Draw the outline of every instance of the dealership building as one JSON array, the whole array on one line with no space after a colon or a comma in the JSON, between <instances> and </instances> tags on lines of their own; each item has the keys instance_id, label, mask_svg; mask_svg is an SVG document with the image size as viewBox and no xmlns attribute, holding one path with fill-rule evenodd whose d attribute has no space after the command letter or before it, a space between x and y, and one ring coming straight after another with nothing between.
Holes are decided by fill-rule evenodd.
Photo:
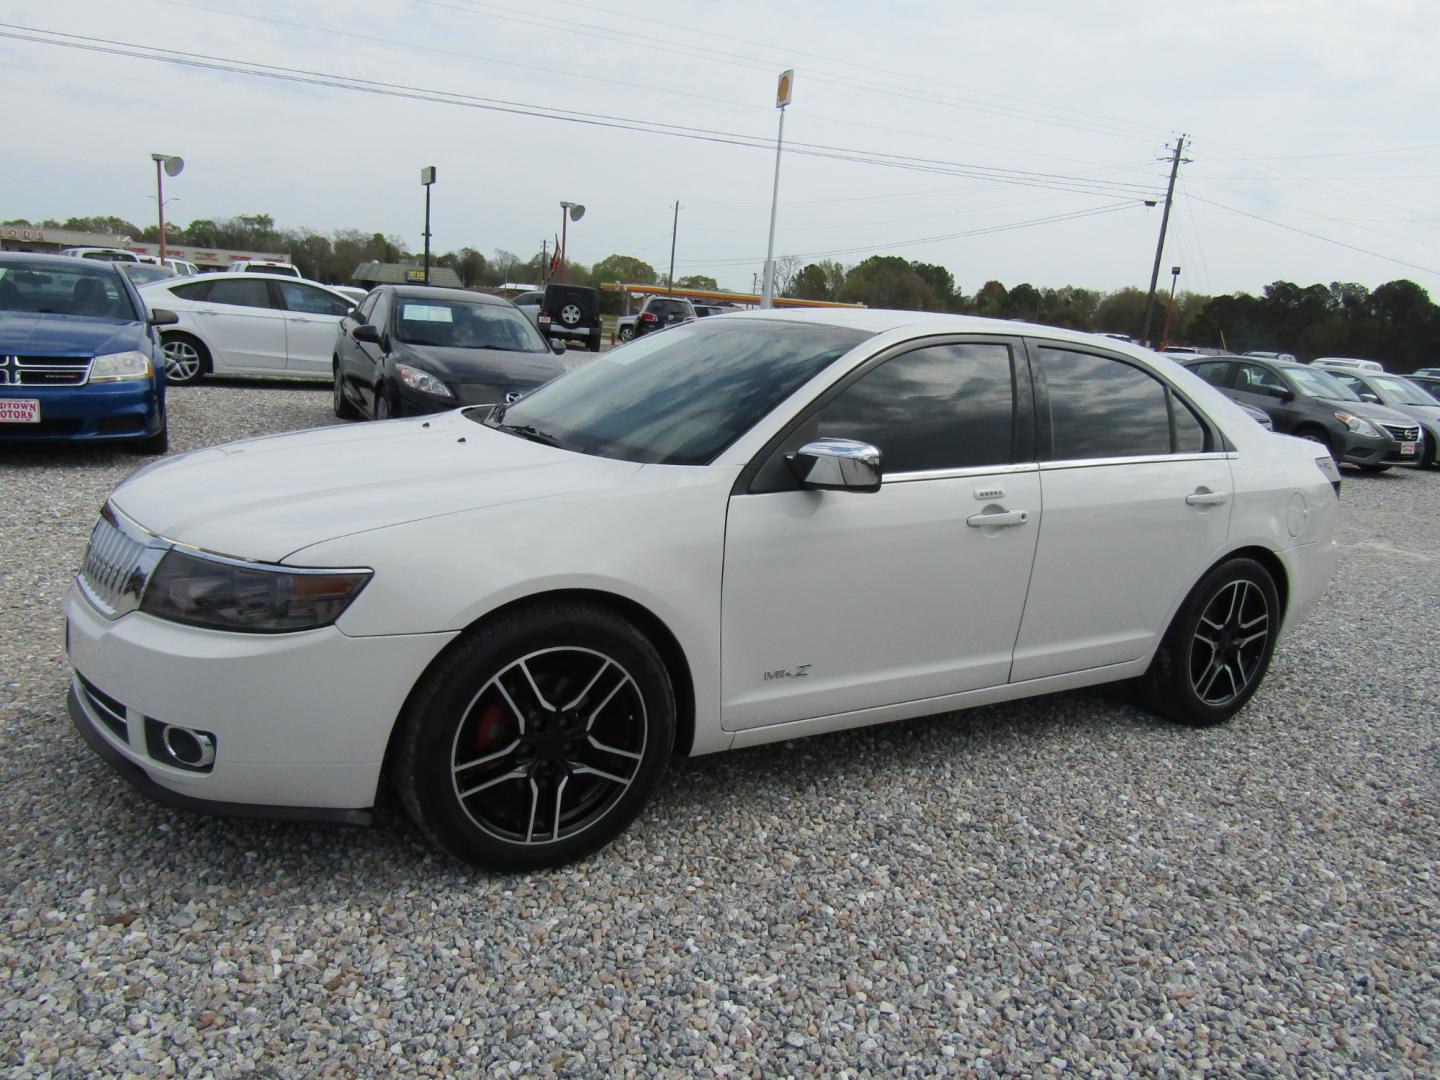
<instances>
[{"instance_id":1,"label":"dealership building","mask_svg":"<svg viewBox=\"0 0 1440 1080\"><path fill-rule=\"evenodd\" d=\"M6 225L0 227L0 250L57 254L66 248L79 247L119 248L139 254L159 257L159 244L135 241L127 236L53 228ZM244 259L289 262L289 252L262 252L172 245L166 244L166 257L193 262L203 270L225 270L235 261Z\"/></svg>"}]
</instances>

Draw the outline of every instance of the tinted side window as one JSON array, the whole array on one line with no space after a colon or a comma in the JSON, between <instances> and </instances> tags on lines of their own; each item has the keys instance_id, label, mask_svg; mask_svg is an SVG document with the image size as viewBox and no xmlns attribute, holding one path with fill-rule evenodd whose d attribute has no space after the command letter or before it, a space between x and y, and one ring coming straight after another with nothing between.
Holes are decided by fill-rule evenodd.
<instances>
[{"instance_id":1,"label":"tinted side window","mask_svg":"<svg viewBox=\"0 0 1440 1080\"><path fill-rule=\"evenodd\" d=\"M1207 431L1195 414L1185 402L1171 392L1170 396L1175 428L1175 453L1201 453L1209 450Z\"/></svg>"},{"instance_id":2,"label":"tinted side window","mask_svg":"<svg viewBox=\"0 0 1440 1080\"><path fill-rule=\"evenodd\" d=\"M319 289L310 286L292 282L280 282L279 286L286 309L306 313L329 315L340 317L345 315L349 308L348 304Z\"/></svg>"},{"instance_id":3,"label":"tinted side window","mask_svg":"<svg viewBox=\"0 0 1440 1080\"><path fill-rule=\"evenodd\" d=\"M1210 362L1196 365L1190 369L1213 386L1224 388L1228 383L1230 368L1230 364L1223 362Z\"/></svg>"},{"instance_id":4,"label":"tinted side window","mask_svg":"<svg viewBox=\"0 0 1440 1080\"><path fill-rule=\"evenodd\" d=\"M382 330L388 330L389 326L390 313L392 305L391 300L391 294L385 293L379 293L370 320L371 324Z\"/></svg>"},{"instance_id":5,"label":"tinted side window","mask_svg":"<svg viewBox=\"0 0 1440 1080\"><path fill-rule=\"evenodd\" d=\"M1239 366L1234 389L1259 394L1264 394L1271 391L1282 393L1288 391L1284 381L1272 371L1259 365L1243 364Z\"/></svg>"},{"instance_id":6,"label":"tinted side window","mask_svg":"<svg viewBox=\"0 0 1440 1080\"><path fill-rule=\"evenodd\" d=\"M365 297L358 306L355 318L358 322L367 323L370 321L370 315L375 306L380 294L377 292L372 292Z\"/></svg>"},{"instance_id":7,"label":"tinted side window","mask_svg":"<svg viewBox=\"0 0 1440 1080\"><path fill-rule=\"evenodd\" d=\"M868 442L880 449L885 473L997 465L1010 463L1014 402L1011 356L1008 346L997 344L953 344L919 349L894 357L850 386L820 410L815 437L842 437Z\"/></svg>"},{"instance_id":8,"label":"tinted side window","mask_svg":"<svg viewBox=\"0 0 1440 1080\"><path fill-rule=\"evenodd\" d=\"M248 279L235 278L219 280L209 283L210 287L205 299L212 303L262 308L272 307L266 282L263 278Z\"/></svg>"},{"instance_id":9,"label":"tinted side window","mask_svg":"<svg viewBox=\"0 0 1440 1080\"><path fill-rule=\"evenodd\" d=\"M204 300L211 285L210 281L197 281L176 286L169 290L175 295L187 300Z\"/></svg>"},{"instance_id":10,"label":"tinted side window","mask_svg":"<svg viewBox=\"0 0 1440 1080\"><path fill-rule=\"evenodd\" d=\"M1136 366L1112 358L1042 347L1037 351L1047 390L1052 438L1051 460L1128 457L1171 453L1171 436L1166 386Z\"/></svg>"}]
</instances>

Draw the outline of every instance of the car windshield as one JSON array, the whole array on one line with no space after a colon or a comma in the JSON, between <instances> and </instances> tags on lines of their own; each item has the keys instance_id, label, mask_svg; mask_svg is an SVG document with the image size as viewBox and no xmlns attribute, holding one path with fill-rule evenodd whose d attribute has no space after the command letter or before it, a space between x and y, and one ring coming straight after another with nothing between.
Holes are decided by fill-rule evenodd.
<instances>
[{"instance_id":1,"label":"car windshield","mask_svg":"<svg viewBox=\"0 0 1440 1080\"><path fill-rule=\"evenodd\" d=\"M1355 401L1359 400L1358 396L1332 376L1320 370L1301 368L1287 368L1286 372L1304 395L1312 397Z\"/></svg>"},{"instance_id":2,"label":"car windshield","mask_svg":"<svg viewBox=\"0 0 1440 1080\"><path fill-rule=\"evenodd\" d=\"M144 264L117 263L122 271L138 286L150 283L159 280L175 277L175 273L170 269Z\"/></svg>"},{"instance_id":3,"label":"car windshield","mask_svg":"<svg viewBox=\"0 0 1440 1080\"><path fill-rule=\"evenodd\" d=\"M136 310L115 269L106 263L76 259L74 269L58 268L52 263L35 264L15 259L0 259L0 311L65 315L128 322L138 321Z\"/></svg>"},{"instance_id":4,"label":"car windshield","mask_svg":"<svg viewBox=\"0 0 1440 1080\"><path fill-rule=\"evenodd\" d=\"M681 465L707 464L797 388L870 335L865 332L832 326L730 319L682 325L613 350L504 408L470 411L471 419L587 454L640 462Z\"/></svg>"},{"instance_id":5,"label":"car windshield","mask_svg":"<svg viewBox=\"0 0 1440 1080\"><path fill-rule=\"evenodd\" d=\"M536 353L549 351L547 344L526 317L516 309L507 305L474 303L456 299L438 299L430 297L407 297L402 295L397 299L396 336L399 341L410 344L452 348L487 349Z\"/></svg>"},{"instance_id":6,"label":"car windshield","mask_svg":"<svg viewBox=\"0 0 1440 1080\"><path fill-rule=\"evenodd\" d=\"M1435 400L1417 386L1405 379L1396 377L1377 377L1369 377L1369 382L1384 395L1387 403L1398 404L1432 406Z\"/></svg>"}]
</instances>

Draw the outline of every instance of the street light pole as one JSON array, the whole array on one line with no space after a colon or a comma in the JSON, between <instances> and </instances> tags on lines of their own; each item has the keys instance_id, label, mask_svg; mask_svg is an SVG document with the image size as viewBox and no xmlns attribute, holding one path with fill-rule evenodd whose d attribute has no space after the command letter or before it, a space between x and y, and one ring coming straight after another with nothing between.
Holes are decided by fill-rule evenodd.
<instances>
[{"instance_id":1,"label":"street light pole","mask_svg":"<svg viewBox=\"0 0 1440 1080\"><path fill-rule=\"evenodd\" d=\"M430 281L431 221L431 188L436 181L436 167L432 165L421 169L421 182L425 189L425 211L423 268L424 284L428 286Z\"/></svg>"},{"instance_id":2,"label":"street light pole","mask_svg":"<svg viewBox=\"0 0 1440 1080\"><path fill-rule=\"evenodd\" d=\"M778 195L785 110L792 98L794 73L791 69L781 73L777 86L776 106L780 113L778 125L770 222L760 308L765 309L773 307L775 284L775 270L773 253L778 201Z\"/></svg>"},{"instance_id":3,"label":"street light pole","mask_svg":"<svg viewBox=\"0 0 1440 1080\"><path fill-rule=\"evenodd\" d=\"M674 284L674 269L676 245L676 239L678 231L678 213L680 205L677 199L674 209L674 219L672 225L672 241L668 282L669 293L673 296Z\"/></svg>"},{"instance_id":4,"label":"street light pole","mask_svg":"<svg viewBox=\"0 0 1440 1080\"><path fill-rule=\"evenodd\" d=\"M152 152L151 156L156 168L158 221L159 225L159 245L161 265L164 265L167 255L165 218L164 212L163 177L167 173L171 176L178 176L183 169L184 163L181 157Z\"/></svg>"}]
</instances>

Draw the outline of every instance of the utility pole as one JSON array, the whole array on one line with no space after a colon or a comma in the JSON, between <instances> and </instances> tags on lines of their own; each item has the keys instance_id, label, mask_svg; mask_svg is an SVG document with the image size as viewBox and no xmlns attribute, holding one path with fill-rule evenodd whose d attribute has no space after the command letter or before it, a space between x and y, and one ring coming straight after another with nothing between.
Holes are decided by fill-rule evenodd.
<instances>
[{"instance_id":1,"label":"utility pole","mask_svg":"<svg viewBox=\"0 0 1440 1080\"><path fill-rule=\"evenodd\" d=\"M676 239L678 231L678 213L680 205L677 199L674 208L674 219L672 225L672 241L668 282L669 293L673 296L674 284L674 270L676 243Z\"/></svg>"},{"instance_id":2,"label":"utility pole","mask_svg":"<svg viewBox=\"0 0 1440 1080\"><path fill-rule=\"evenodd\" d=\"M1164 244L1173 198L1173 194L1186 136L1182 133L1177 140L1174 150L1161 225L1148 292L1141 341L1143 345L1149 345L1155 297Z\"/></svg>"},{"instance_id":3,"label":"utility pole","mask_svg":"<svg viewBox=\"0 0 1440 1080\"><path fill-rule=\"evenodd\" d=\"M548 239L542 239L541 283L544 284L548 281L549 273L548 244Z\"/></svg>"}]
</instances>

